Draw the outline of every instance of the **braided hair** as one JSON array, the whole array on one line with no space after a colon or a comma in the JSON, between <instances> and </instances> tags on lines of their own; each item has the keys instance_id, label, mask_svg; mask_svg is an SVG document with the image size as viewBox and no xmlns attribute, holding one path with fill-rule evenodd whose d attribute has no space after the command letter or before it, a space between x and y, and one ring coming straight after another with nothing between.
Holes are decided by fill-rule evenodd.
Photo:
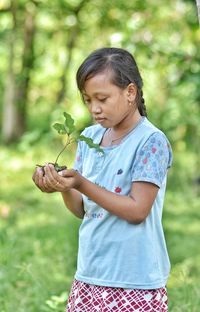
<instances>
[{"instance_id":1,"label":"braided hair","mask_svg":"<svg viewBox=\"0 0 200 312\"><path fill-rule=\"evenodd\" d=\"M112 73L112 83L124 90L130 83L134 83L137 88L136 103L141 116L147 116L147 113L142 89L143 87L143 83L138 67L134 58L129 52L123 49L119 48L102 48L94 51L88 56L80 66L77 72L76 77L77 85L80 92L82 93L86 80L93 77L97 74L105 70L110 69Z\"/></svg>"}]
</instances>

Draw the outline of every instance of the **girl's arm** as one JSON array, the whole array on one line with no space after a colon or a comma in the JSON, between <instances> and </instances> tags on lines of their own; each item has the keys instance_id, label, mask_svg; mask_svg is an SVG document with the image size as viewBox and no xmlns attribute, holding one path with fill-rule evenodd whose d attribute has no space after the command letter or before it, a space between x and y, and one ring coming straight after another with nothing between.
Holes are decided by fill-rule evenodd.
<instances>
[{"instance_id":1,"label":"girl's arm","mask_svg":"<svg viewBox=\"0 0 200 312\"><path fill-rule=\"evenodd\" d=\"M63 192L61 192L64 202L67 208L77 217L82 219L84 216L84 212L83 205L82 196L80 192L74 189L70 189L70 190Z\"/></svg>"},{"instance_id":2,"label":"girl's arm","mask_svg":"<svg viewBox=\"0 0 200 312\"><path fill-rule=\"evenodd\" d=\"M82 176L75 170L65 170L57 174L55 170L52 165L46 165L45 170L46 183L50 186L55 185L57 191L65 192L72 189L72 188L85 195L95 202L100 206L108 211L113 214L121 218L133 223L141 223L146 218L149 213L159 189L156 185L146 182L134 182L129 196L121 195L116 194L101 187L91 182Z\"/></svg>"},{"instance_id":3,"label":"girl's arm","mask_svg":"<svg viewBox=\"0 0 200 312\"><path fill-rule=\"evenodd\" d=\"M105 189L97 185L82 177L80 178L81 182L77 189L99 205L111 213L118 216L120 218L124 219L129 222L137 224L143 222L148 215L150 211L159 189L157 185L147 182L134 182L132 185L131 191L129 196L116 194Z\"/></svg>"}]
</instances>

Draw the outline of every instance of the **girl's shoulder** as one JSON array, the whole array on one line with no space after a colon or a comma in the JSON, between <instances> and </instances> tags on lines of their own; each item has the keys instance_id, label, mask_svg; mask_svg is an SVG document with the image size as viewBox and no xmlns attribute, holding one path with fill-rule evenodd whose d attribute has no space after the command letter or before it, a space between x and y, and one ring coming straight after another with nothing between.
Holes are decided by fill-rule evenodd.
<instances>
[{"instance_id":1,"label":"girl's shoulder","mask_svg":"<svg viewBox=\"0 0 200 312\"><path fill-rule=\"evenodd\" d=\"M146 117L145 117L143 122L142 125L144 129L150 133L155 132L163 132L158 128Z\"/></svg>"},{"instance_id":2,"label":"girl's shoulder","mask_svg":"<svg viewBox=\"0 0 200 312\"><path fill-rule=\"evenodd\" d=\"M167 156L169 160L169 167L170 167L172 163L173 155L172 148L169 140L165 133L154 125L146 118L144 123L143 124L143 130L142 132L144 136L144 139L140 141L140 143L138 146L138 154L141 155L146 153L147 155L151 154L151 152L156 155L167 155Z\"/></svg>"},{"instance_id":3,"label":"girl's shoulder","mask_svg":"<svg viewBox=\"0 0 200 312\"><path fill-rule=\"evenodd\" d=\"M163 140L166 140L168 143L169 141L166 135L162 130L157 127L151 122L146 118L145 119L143 123L143 126L142 133L147 135L146 136L147 140L154 138L158 138L159 140L159 138Z\"/></svg>"}]
</instances>

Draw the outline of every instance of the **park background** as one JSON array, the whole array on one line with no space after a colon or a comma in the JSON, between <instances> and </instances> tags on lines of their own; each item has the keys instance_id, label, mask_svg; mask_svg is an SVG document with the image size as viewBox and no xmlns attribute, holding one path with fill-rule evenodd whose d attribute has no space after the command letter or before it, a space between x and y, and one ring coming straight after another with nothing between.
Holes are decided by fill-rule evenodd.
<instances>
[{"instance_id":1,"label":"park background","mask_svg":"<svg viewBox=\"0 0 200 312\"><path fill-rule=\"evenodd\" d=\"M32 175L36 163L43 163L55 160L57 154L64 144L64 137L59 136L52 128L52 124L57 121L62 122L64 110L72 115L79 132L92 122L86 109L82 103L75 84L75 74L80 63L92 50L104 46L113 46L127 48L136 57L144 82L144 95L150 120L166 133L172 145L174 154L173 167L169 171L168 187L163 216L163 221L172 267L168 287L170 312L200 312L200 306L200 158L200 64L199 43L200 35L198 23L197 9L195 1L165 0L114 0L0 0L0 7L0 146L0 312L39 312L64 311L65 302L69 292L76 266L78 228L80 223L64 206L59 194L45 194L36 189L32 181ZM61 163L72 166L76 146L74 144L62 157Z\"/></svg>"}]
</instances>

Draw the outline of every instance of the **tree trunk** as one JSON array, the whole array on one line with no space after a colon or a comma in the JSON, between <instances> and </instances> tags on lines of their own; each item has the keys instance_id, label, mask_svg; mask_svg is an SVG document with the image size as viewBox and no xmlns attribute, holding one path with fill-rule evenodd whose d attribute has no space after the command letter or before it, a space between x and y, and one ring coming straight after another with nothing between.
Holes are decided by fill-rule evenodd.
<instances>
[{"instance_id":1,"label":"tree trunk","mask_svg":"<svg viewBox=\"0 0 200 312\"><path fill-rule=\"evenodd\" d=\"M76 24L72 28L68 30L68 36L66 44L66 57L65 64L63 68L63 72L60 80L61 82L61 88L58 93L57 96L57 104L59 104L62 102L66 95L67 85L67 78L70 67L70 62L71 62L73 50L75 46L76 42L80 29L80 22L79 15L82 10L84 6L88 1L89 0L81 0L79 4L77 6L73 11L73 13L76 19Z\"/></svg>"},{"instance_id":2,"label":"tree trunk","mask_svg":"<svg viewBox=\"0 0 200 312\"><path fill-rule=\"evenodd\" d=\"M35 30L34 17L35 19L35 8L34 4L29 2L27 6L25 14L24 33L24 48L22 56L22 68L19 74L16 75L14 66L15 62L15 47L17 43L17 4L17 0L12 0L11 3L10 10L12 17L13 23L12 32L9 39L10 40L9 51L9 63L7 77L5 84L5 88L3 104L2 138L4 143L10 143L19 139L24 132L26 128L26 115L27 97L30 78L30 72L33 67L33 63L34 59L33 54L33 42Z\"/></svg>"},{"instance_id":3,"label":"tree trunk","mask_svg":"<svg viewBox=\"0 0 200 312\"><path fill-rule=\"evenodd\" d=\"M196 0L197 9L197 13L199 22L200 25L200 0Z\"/></svg>"},{"instance_id":4,"label":"tree trunk","mask_svg":"<svg viewBox=\"0 0 200 312\"><path fill-rule=\"evenodd\" d=\"M26 9L25 21L24 40L24 48L22 58L22 69L18 80L17 87L16 97L17 113L17 121L19 134L21 135L25 132L26 128L27 112L27 103L29 87L30 78L31 70L33 69L34 61L34 45L35 23L35 6L29 4L28 9Z\"/></svg>"},{"instance_id":5,"label":"tree trunk","mask_svg":"<svg viewBox=\"0 0 200 312\"><path fill-rule=\"evenodd\" d=\"M2 125L2 139L4 143L8 143L15 140L18 136L18 134L16 130L17 128L17 114L15 102L16 95L15 88L15 78L12 69L12 65L10 64L10 68L7 77L5 85L5 90L3 104L3 111L2 118L3 116ZM11 63L12 63L12 59L10 57L10 63Z\"/></svg>"},{"instance_id":6,"label":"tree trunk","mask_svg":"<svg viewBox=\"0 0 200 312\"><path fill-rule=\"evenodd\" d=\"M61 78L60 77L61 84L61 88L58 93L57 98L57 104L59 104L62 102L66 95L67 85L67 76L69 71L71 59L72 59L72 55L73 49L75 45L76 39L78 35L78 26L76 25L70 30L68 35L69 35L66 46L66 57L65 64L63 68L63 72Z\"/></svg>"},{"instance_id":7,"label":"tree trunk","mask_svg":"<svg viewBox=\"0 0 200 312\"><path fill-rule=\"evenodd\" d=\"M3 112L2 117L3 115L2 126L2 138L3 142L8 143L11 141L15 140L18 135L16 132L17 124L16 119L17 121L17 112L15 103L16 95L15 75L14 70L14 49L16 41L16 12L17 8L16 5L16 1L12 1L10 9L11 11L13 23L13 27L12 32L9 39L9 60L8 71L6 80L5 85L5 89L3 103Z\"/></svg>"}]
</instances>

